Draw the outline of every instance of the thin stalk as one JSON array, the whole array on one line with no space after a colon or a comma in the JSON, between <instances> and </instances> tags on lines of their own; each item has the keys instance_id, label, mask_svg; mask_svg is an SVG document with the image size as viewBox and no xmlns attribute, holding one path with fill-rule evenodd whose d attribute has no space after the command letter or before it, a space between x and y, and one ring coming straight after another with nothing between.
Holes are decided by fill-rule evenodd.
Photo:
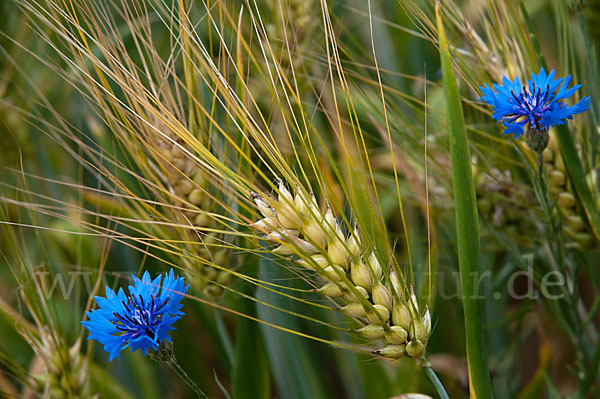
<instances>
[{"instance_id":1,"label":"thin stalk","mask_svg":"<svg viewBox=\"0 0 600 399\"><path fill-rule=\"evenodd\" d=\"M481 273L480 267L479 226L474 184L471 167L471 160L464 120L462 106L441 16L439 2L436 2L436 12L440 54L442 68L444 93L446 100L448 128L449 132L452 169L452 178L456 218L459 268L462 292L465 323L466 347L471 393L471 398L494 398L488 370L482 303L476 282Z\"/></svg>"},{"instance_id":2,"label":"thin stalk","mask_svg":"<svg viewBox=\"0 0 600 399\"><path fill-rule=\"evenodd\" d=\"M194 391L198 398L208 399L207 397L198 385L185 371L178 363L175 357L172 355L171 359L166 362L169 367L178 374L183 381Z\"/></svg>"},{"instance_id":3,"label":"thin stalk","mask_svg":"<svg viewBox=\"0 0 600 399\"><path fill-rule=\"evenodd\" d=\"M440 399L449 399L449 397L444 387L439 379L436 374L430 366L428 363L427 365L423 367L427 376L430 380L436 391L440 397Z\"/></svg>"}]
</instances>

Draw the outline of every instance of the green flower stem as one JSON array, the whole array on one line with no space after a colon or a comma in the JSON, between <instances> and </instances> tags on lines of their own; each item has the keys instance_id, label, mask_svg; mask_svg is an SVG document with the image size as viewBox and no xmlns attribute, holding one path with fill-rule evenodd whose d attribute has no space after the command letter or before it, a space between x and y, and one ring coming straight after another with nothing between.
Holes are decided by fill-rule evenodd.
<instances>
[{"instance_id":1,"label":"green flower stem","mask_svg":"<svg viewBox=\"0 0 600 399\"><path fill-rule=\"evenodd\" d=\"M183 381L195 392L198 398L207 399L207 397L196 382L192 379L178 363L175 356L172 342L165 340L163 340L157 348L148 350L148 357L156 362L165 363L174 371L178 374Z\"/></svg>"},{"instance_id":2,"label":"green flower stem","mask_svg":"<svg viewBox=\"0 0 600 399\"><path fill-rule=\"evenodd\" d=\"M169 367L178 374L181 378L196 394L198 398L208 399L207 397L197 384L185 371L178 363L175 357L173 355L171 359L166 362Z\"/></svg>"},{"instance_id":3,"label":"green flower stem","mask_svg":"<svg viewBox=\"0 0 600 399\"><path fill-rule=\"evenodd\" d=\"M436 390L441 399L449 399L449 397L444 387L439 379L436 374L431 367L429 363L428 363L423 367L427 376Z\"/></svg>"},{"instance_id":4,"label":"green flower stem","mask_svg":"<svg viewBox=\"0 0 600 399\"><path fill-rule=\"evenodd\" d=\"M443 84L446 103L452 167L452 178L456 218L458 254L465 323L466 349L471 390L471 398L492 399L493 395L488 369L484 330L483 307L475 281L480 272L479 226L474 184L471 167L471 160L464 120L462 106L454 73L452 61L446 39L438 1L436 11L440 55L443 75Z\"/></svg>"}]
</instances>

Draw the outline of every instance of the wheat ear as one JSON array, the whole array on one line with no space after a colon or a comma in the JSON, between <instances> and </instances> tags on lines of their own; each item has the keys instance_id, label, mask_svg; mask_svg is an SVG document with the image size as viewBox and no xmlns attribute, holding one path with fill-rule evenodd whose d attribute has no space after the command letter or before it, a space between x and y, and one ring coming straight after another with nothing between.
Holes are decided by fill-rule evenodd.
<instances>
[{"instance_id":1,"label":"wheat ear","mask_svg":"<svg viewBox=\"0 0 600 399\"><path fill-rule=\"evenodd\" d=\"M208 193L210 185L205 172L186 154L186 150L191 151L182 139L165 127L162 131L168 139L153 133L150 142L164 159L162 165L166 172L162 174L164 183L172 195L171 199L183 208L187 208L191 205L197 209L184 210L181 215L172 215L185 218L185 223L191 224L196 228L205 230L201 236L198 230L186 230L186 239L193 242L201 241L201 245L194 244L191 249L194 254L206 260L207 264L200 264L186 258L182 259L184 270L198 272L203 278L199 280L191 275L191 280L206 295L217 298L223 291L222 287L230 282L234 265L231 261L231 245L214 245L225 241L226 237L222 234L213 231L221 229L211 214L215 212L215 201ZM218 269L209 265L212 263L220 266L228 265L228 270Z\"/></svg>"},{"instance_id":2,"label":"wheat ear","mask_svg":"<svg viewBox=\"0 0 600 399\"><path fill-rule=\"evenodd\" d=\"M92 395L89 377L89 360L81 354L81 343L80 339L72 347L68 347L62 338L51 332L47 326L37 328L38 337L28 332L21 333L36 353L31 369L36 389L41 393L47 393L52 398L60 399L64 398L81 399L97 398L99 395Z\"/></svg>"},{"instance_id":3,"label":"wheat ear","mask_svg":"<svg viewBox=\"0 0 600 399\"><path fill-rule=\"evenodd\" d=\"M431 331L431 319L429 308L421 315L412 287L408 288L396 271L385 270L374 252L361 247L360 233L356 227L350 235L344 233L330 207L323 212L319 208L314 195L297 186L295 196L290 192L281 180L278 185L279 194L277 199L255 193L251 195L263 218L254 223L253 227L266 235L266 239L280 244L271 251L282 256L293 255L298 264L317 273L325 281L316 291L342 304L336 309L358 320L363 326L356 331L366 338L384 345L372 353L394 359L408 356L422 359Z\"/></svg>"},{"instance_id":4,"label":"wheat ear","mask_svg":"<svg viewBox=\"0 0 600 399\"><path fill-rule=\"evenodd\" d=\"M548 173L549 178L548 189L551 196L557 204L563 218L563 232L569 240L567 244L568 247L584 250L590 247L593 242L593 238L588 229L577 205L577 201L570 183L567 176L565 165L559 150L557 140L552 131L550 135L548 146L543 150L543 158L545 167ZM588 175L588 179L592 181L596 179L596 173L592 172Z\"/></svg>"}]
</instances>

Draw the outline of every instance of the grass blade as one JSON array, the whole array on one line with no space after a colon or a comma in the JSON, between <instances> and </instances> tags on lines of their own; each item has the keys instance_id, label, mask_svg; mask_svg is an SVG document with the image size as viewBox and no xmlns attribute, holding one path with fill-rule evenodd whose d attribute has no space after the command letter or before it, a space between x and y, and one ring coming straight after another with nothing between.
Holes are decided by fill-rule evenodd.
<instances>
[{"instance_id":1,"label":"grass blade","mask_svg":"<svg viewBox=\"0 0 600 399\"><path fill-rule=\"evenodd\" d=\"M235 398L270 398L270 379L268 369L267 359L265 355L264 346L260 327L255 321L245 318L239 318L237 328L236 347L235 360L233 364L233 387L232 392ZM251 315L252 310L249 309L244 312Z\"/></svg>"},{"instance_id":2,"label":"grass blade","mask_svg":"<svg viewBox=\"0 0 600 399\"><path fill-rule=\"evenodd\" d=\"M446 99L448 128L450 137L450 144L452 168L452 178L455 206L459 264L466 332L466 347L471 393L471 398L493 398L491 382L488 371L484 331L484 324L481 299L479 299L474 277L478 275L480 257L478 217L474 184L471 167L471 159L467 139L461 102L454 74L453 65L447 44L438 2L436 12L440 53L443 76L443 86Z\"/></svg>"},{"instance_id":3,"label":"grass blade","mask_svg":"<svg viewBox=\"0 0 600 399\"><path fill-rule=\"evenodd\" d=\"M258 399L271 397L269 367L261 332L261 326L254 321L244 317L238 320L235 345L235 356L232 371L232 393L233 397L238 398ZM255 316L255 306L253 302L244 298L239 298L239 310L247 315ZM244 271L248 273L256 273L257 265L255 261L246 263ZM242 292L254 295L254 287L249 284L245 284Z\"/></svg>"},{"instance_id":4,"label":"grass blade","mask_svg":"<svg viewBox=\"0 0 600 399\"><path fill-rule=\"evenodd\" d=\"M319 369L311 360L310 349L303 338L278 330L266 325L261 325L262 331L274 381L277 386L280 395L284 398L322 398L332 396L326 390L320 377ZM259 305L257 311L259 318L269 323L284 326L290 330L299 331L300 327L298 320L291 315L283 313L271 308ZM283 268L267 255L259 260L259 275L261 280L278 281L289 279L290 275L285 273ZM292 309L293 305L289 299L260 287L257 291L256 297L268 303L284 309Z\"/></svg>"}]
</instances>

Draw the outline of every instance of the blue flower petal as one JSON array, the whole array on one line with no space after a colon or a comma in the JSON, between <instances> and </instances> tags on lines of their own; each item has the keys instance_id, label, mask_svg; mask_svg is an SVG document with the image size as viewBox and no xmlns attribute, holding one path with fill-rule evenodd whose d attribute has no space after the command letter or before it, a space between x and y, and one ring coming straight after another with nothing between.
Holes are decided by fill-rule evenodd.
<instances>
[{"instance_id":1,"label":"blue flower petal","mask_svg":"<svg viewBox=\"0 0 600 399\"><path fill-rule=\"evenodd\" d=\"M571 74L564 78L555 79L555 73L553 69L548 75L542 67L537 75L532 73L530 80L523 87L518 76L512 81L503 75L502 85L494 83L491 89L486 83L481 88L482 96L478 99L482 100L493 108L493 113L492 117L503 124L505 128L504 134L514 134L516 140L527 129L544 130L557 125L564 124L576 114L586 111L590 106L590 97L585 97L575 105L569 106L564 101L573 95L582 85L575 85L569 88L571 80Z\"/></svg>"},{"instance_id":2,"label":"blue flower petal","mask_svg":"<svg viewBox=\"0 0 600 399\"><path fill-rule=\"evenodd\" d=\"M176 276L171 269L168 274L156 276L152 281L148 272L144 273L141 280L132 275L133 285L128 288L129 295L126 295L122 288L116 294L110 287L105 287L105 297L94 297L99 309L86 312L88 320L80 322L90 333L88 340L95 340L101 343L109 356L110 361L119 357L120 351L128 347L133 351L140 350L145 355L149 349L156 349L163 340L171 341L168 332L175 329L173 325L184 313L180 311L182 306L180 302L189 287L184 285L184 278Z\"/></svg>"}]
</instances>

